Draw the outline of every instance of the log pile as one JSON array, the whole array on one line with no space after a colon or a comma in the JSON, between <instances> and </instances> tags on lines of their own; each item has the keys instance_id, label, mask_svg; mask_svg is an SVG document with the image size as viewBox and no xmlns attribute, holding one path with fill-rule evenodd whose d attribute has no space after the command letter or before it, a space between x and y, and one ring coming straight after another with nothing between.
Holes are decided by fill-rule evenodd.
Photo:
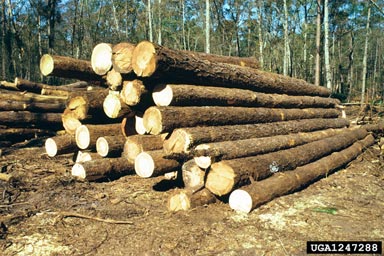
<instances>
[{"instance_id":1,"label":"log pile","mask_svg":"<svg viewBox=\"0 0 384 256\"><path fill-rule=\"evenodd\" d=\"M330 92L323 87L310 84L302 80L259 70L257 62L251 58L238 58L174 50L145 41L136 45L124 42L115 45L103 43L95 46L90 61L73 61L70 66L65 57L43 55L40 67L43 74L96 82L104 89L87 91L74 89L60 98L65 99L65 107L61 106L60 122L66 134L53 136L46 140L45 148L49 156L74 152L78 158L72 169L72 176L90 181L109 177L136 173L141 177L146 178L177 173L185 188L175 190L168 199L168 209L172 211L182 210L229 199L229 206L235 210L247 212L277 196L291 192L341 167L353 159L374 142L371 133L384 130L380 126L362 127L349 127L349 122L344 118L338 100L330 98ZM32 88L44 88L40 85Z\"/></svg>"}]
</instances>

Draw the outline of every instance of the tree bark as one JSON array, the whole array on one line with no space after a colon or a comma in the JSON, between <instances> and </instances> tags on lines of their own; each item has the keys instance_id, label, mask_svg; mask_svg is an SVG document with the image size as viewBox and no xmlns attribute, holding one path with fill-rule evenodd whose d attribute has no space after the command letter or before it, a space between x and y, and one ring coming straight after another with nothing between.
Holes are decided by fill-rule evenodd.
<instances>
[{"instance_id":1,"label":"tree bark","mask_svg":"<svg viewBox=\"0 0 384 256\"><path fill-rule=\"evenodd\" d=\"M75 139L73 135L69 134L65 134L61 135L57 135L53 137L49 138L45 141L45 149L48 156L53 157L57 155L64 154L72 152L74 152L77 147Z\"/></svg>"},{"instance_id":2,"label":"tree bark","mask_svg":"<svg viewBox=\"0 0 384 256\"><path fill-rule=\"evenodd\" d=\"M173 211L188 210L193 209L197 207L215 203L217 200L214 194L212 194L208 189L204 188L196 192L187 189L177 190L173 193L171 195L168 200L167 207L169 211Z\"/></svg>"},{"instance_id":3,"label":"tree bark","mask_svg":"<svg viewBox=\"0 0 384 256\"><path fill-rule=\"evenodd\" d=\"M121 158L102 158L75 164L72 169L72 175L77 177L81 179L85 179L89 181L93 181L113 175L128 175L134 173L134 168L133 164L129 162L124 158L120 157Z\"/></svg>"},{"instance_id":4,"label":"tree bark","mask_svg":"<svg viewBox=\"0 0 384 256\"><path fill-rule=\"evenodd\" d=\"M112 135L99 137L96 142L96 149L97 153L103 157L114 157L121 156L122 152L123 152L124 144L126 139L124 135L120 134L118 135Z\"/></svg>"},{"instance_id":5,"label":"tree bark","mask_svg":"<svg viewBox=\"0 0 384 256\"><path fill-rule=\"evenodd\" d=\"M15 142L22 141L26 139L30 139L35 137L38 136L44 136L48 135L50 136L54 134L54 132L50 130L43 129L29 128L12 128L8 127L6 128L0 128L0 141L6 141Z\"/></svg>"},{"instance_id":6,"label":"tree bark","mask_svg":"<svg viewBox=\"0 0 384 256\"><path fill-rule=\"evenodd\" d=\"M113 46L112 51L112 59L113 69L122 74L126 74L134 72L133 71L131 63L132 54L135 47L135 45L126 42L122 42L117 44Z\"/></svg>"},{"instance_id":7,"label":"tree bark","mask_svg":"<svg viewBox=\"0 0 384 256\"><path fill-rule=\"evenodd\" d=\"M146 110L143 117L144 126L147 132L154 134L158 134L171 131L176 128L185 127L190 127L202 125L205 126L212 126L236 124L241 124L262 123L301 119L320 118L334 118L339 116L339 110L335 109L310 108L304 109L284 109L262 108L230 107L173 107L169 106L167 107L151 107Z\"/></svg>"},{"instance_id":8,"label":"tree bark","mask_svg":"<svg viewBox=\"0 0 384 256\"><path fill-rule=\"evenodd\" d=\"M336 135L346 130L344 129L329 129L327 130L323 130L305 133L299 133L284 135L278 135L269 137L248 139L244 140L228 141L218 142L198 145L191 153L194 157L196 164L200 167L206 169L214 162L231 159L258 155L277 151L290 148Z\"/></svg>"},{"instance_id":9,"label":"tree bark","mask_svg":"<svg viewBox=\"0 0 384 256\"><path fill-rule=\"evenodd\" d=\"M188 85L180 84L165 84L156 86L153 90L152 96L155 104L158 106L232 106L255 107L284 108L332 108L341 102L337 99L314 96L291 96L279 94L270 94L260 93L248 90L234 88L230 88L203 86Z\"/></svg>"},{"instance_id":10,"label":"tree bark","mask_svg":"<svg viewBox=\"0 0 384 256\"><path fill-rule=\"evenodd\" d=\"M90 61L82 60L74 58L63 56L44 54L40 60L40 69L41 73L45 76L54 76L64 78L72 79L76 79L84 81L100 81L101 77L94 72Z\"/></svg>"},{"instance_id":11,"label":"tree bark","mask_svg":"<svg viewBox=\"0 0 384 256\"><path fill-rule=\"evenodd\" d=\"M82 125L76 129L75 138L77 146L81 149L91 148L95 148L96 146L96 142L98 138L103 136L118 135L122 134L121 128L121 124L117 123L115 124L108 124L86 125Z\"/></svg>"},{"instance_id":12,"label":"tree bark","mask_svg":"<svg viewBox=\"0 0 384 256\"><path fill-rule=\"evenodd\" d=\"M48 125L50 129L56 130L62 128L61 113L35 113L27 111L0 111L0 124L9 125L13 127L37 127L46 128Z\"/></svg>"},{"instance_id":13,"label":"tree bark","mask_svg":"<svg viewBox=\"0 0 384 256\"><path fill-rule=\"evenodd\" d=\"M275 198L298 190L308 184L325 176L350 162L363 152L363 150L371 146L374 142L374 139L370 134L362 140L356 142L347 148L338 152L335 152L314 162L298 167L295 170L282 173L276 173L271 177L240 188L232 192L229 198L229 206L236 211L248 213L260 205L270 201Z\"/></svg>"},{"instance_id":14,"label":"tree bark","mask_svg":"<svg viewBox=\"0 0 384 256\"><path fill-rule=\"evenodd\" d=\"M205 186L213 193L220 196L228 194L235 188L248 183L250 178L254 180L261 180L270 176L274 173L295 169L296 167L304 165L347 147L354 143L354 142L363 138L369 133L364 129L350 130L334 136L317 141L312 142L292 148L262 155L226 160L212 164L211 168L207 176Z\"/></svg>"},{"instance_id":15,"label":"tree bark","mask_svg":"<svg viewBox=\"0 0 384 256\"><path fill-rule=\"evenodd\" d=\"M93 70L96 74L101 76L106 74L107 72L111 70L112 66L112 46L111 44L103 43L98 43L93 49L91 56L91 65Z\"/></svg>"},{"instance_id":16,"label":"tree bark","mask_svg":"<svg viewBox=\"0 0 384 256\"><path fill-rule=\"evenodd\" d=\"M152 151L141 152L135 159L135 164L134 162L136 174L144 178L152 177L161 175L176 170L180 167L180 163L176 160L170 159L165 158L163 150L156 150Z\"/></svg>"},{"instance_id":17,"label":"tree bark","mask_svg":"<svg viewBox=\"0 0 384 256\"><path fill-rule=\"evenodd\" d=\"M177 129L172 132L169 138L164 141L164 150L167 155L176 154L188 154L192 148L202 143L236 140L270 136L301 132L306 132L331 128L341 128L349 125L349 121L341 118L335 119L326 119L318 118L316 119L309 119L261 124L250 124L244 125L222 126L199 127L183 128Z\"/></svg>"},{"instance_id":18,"label":"tree bark","mask_svg":"<svg viewBox=\"0 0 384 256\"><path fill-rule=\"evenodd\" d=\"M3 111L24 111L39 112L44 113L42 112L55 113L62 113L65 108L65 103L57 103L35 102L18 101L8 100L1 100L0 103L0 110Z\"/></svg>"},{"instance_id":19,"label":"tree bark","mask_svg":"<svg viewBox=\"0 0 384 256\"><path fill-rule=\"evenodd\" d=\"M243 67L247 67L255 69L259 69L260 67L259 63L256 58L252 57L244 57L230 56L218 55L210 53L197 52L191 51L181 51L182 53L185 52L186 54L190 54L196 58L200 59L214 63L222 63L234 65Z\"/></svg>"},{"instance_id":20,"label":"tree bark","mask_svg":"<svg viewBox=\"0 0 384 256\"><path fill-rule=\"evenodd\" d=\"M303 80L292 78L277 74L265 72L259 70L216 62L211 62L200 59L193 55L159 46L149 42L143 41L136 46L132 56L132 64L134 71L138 76L143 77L153 76L154 77L163 77L167 76L168 80L183 81L184 83L199 84L208 84L216 86L233 87L271 93L283 93L293 95L299 95L322 96L328 97L330 93L326 88L312 85Z\"/></svg>"},{"instance_id":21,"label":"tree bark","mask_svg":"<svg viewBox=\"0 0 384 256\"><path fill-rule=\"evenodd\" d=\"M138 135L134 135L126 137L126 140L124 144L124 150L123 154L128 160L129 161L134 163L135 160L138 155L142 152L147 151L160 150L163 148L163 144L165 139L168 134L152 135L146 135L136 134Z\"/></svg>"}]
</instances>

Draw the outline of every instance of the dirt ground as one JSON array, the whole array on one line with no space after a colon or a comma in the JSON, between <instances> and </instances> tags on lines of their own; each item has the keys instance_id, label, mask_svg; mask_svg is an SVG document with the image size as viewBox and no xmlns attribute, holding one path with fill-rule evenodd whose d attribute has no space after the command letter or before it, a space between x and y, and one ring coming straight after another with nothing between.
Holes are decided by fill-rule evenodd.
<instances>
[{"instance_id":1,"label":"dirt ground","mask_svg":"<svg viewBox=\"0 0 384 256\"><path fill-rule=\"evenodd\" d=\"M322 179L295 193L277 198L247 214L238 213L230 209L229 205L223 202L176 213L167 211L166 202L175 185L161 177L145 179L133 175L97 182L81 182L71 178L70 171L74 163L71 154L50 158L46 155L42 138L3 150L0 160L1 172L11 174L17 179L11 182L0 181L0 255L262 255L306 255L306 240L325 240L384 241L384 165L383 156L376 143L346 167L327 177Z\"/></svg>"}]
</instances>

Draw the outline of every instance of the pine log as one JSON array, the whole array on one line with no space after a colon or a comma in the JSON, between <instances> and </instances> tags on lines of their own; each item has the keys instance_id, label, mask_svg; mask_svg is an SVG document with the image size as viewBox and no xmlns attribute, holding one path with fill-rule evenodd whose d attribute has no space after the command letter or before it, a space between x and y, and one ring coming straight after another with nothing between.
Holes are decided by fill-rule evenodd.
<instances>
[{"instance_id":1,"label":"pine log","mask_svg":"<svg viewBox=\"0 0 384 256\"><path fill-rule=\"evenodd\" d=\"M65 108L65 104L64 102L60 103L56 103L36 102L21 101L7 100L1 100L0 103L0 110L3 111L21 111L26 110L24 111L39 112L47 112L56 113L60 112L61 114Z\"/></svg>"},{"instance_id":2,"label":"pine log","mask_svg":"<svg viewBox=\"0 0 384 256\"><path fill-rule=\"evenodd\" d=\"M27 111L0 111L0 124L6 125L10 125L13 127L21 127L19 126L28 127L38 127L47 128L47 124L50 129L56 130L62 128L61 113L35 113Z\"/></svg>"},{"instance_id":3,"label":"pine log","mask_svg":"<svg viewBox=\"0 0 384 256\"><path fill-rule=\"evenodd\" d=\"M123 87L120 93L121 98L127 105L131 106L135 106L139 104L140 103L148 106L152 104L154 102L150 99L151 95L141 80L135 79L136 80L124 81L123 83Z\"/></svg>"},{"instance_id":4,"label":"pine log","mask_svg":"<svg viewBox=\"0 0 384 256\"><path fill-rule=\"evenodd\" d=\"M117 91L121 90L123 81L123 78L121 74L114 69L112 68L111 70L107 72L106 79L106 83L108 86L110 90Z\"/></svg>"},{"instance_id":5,"label":"pine log","mask_svg":"<svg viewBox=\"0 0 384 256\"><path fill-rule=\"evenodd\" d=\"M134 116L135 114L134 110L126 104L121 99L118 91L114 91L110 90L108 95L105 98L103 104L103 109L105 114L110 118L121 118L126 116L131 117L129 116Z\"/></svg>"},{"instance_id":6,"label":"pine log","mask_svg":"<svg viewBox=\"0 0 384 256\"><path fill-rule=\"evenodd\" d=\"M124 146L126 139L123 134L118 134L120 135L115 135L105 136L99 137L96 142L96 149L97 153L103 157L114 157L121 156Z\"/></svg>"},{"instance_id":7,"label":"pine log","mask_svg":"<svg viewBox=\"0 0 384 256\"><path fill-rule=\"evenodd\" d=\"M167 135L168 134L152 135L146 135L136 134L138 135L134 135L126 137L126 140L124 144L124 149L123 154L127 159L133 163L138 155L142 152L147 151L159 150L162 149L164 141Z\"/></svg>"},{"instance_id":8,"label":"pine log","mask_svg":"<svg viewBox=\"0 0 384 256\"><path fill-rule=\"evenodd\" d=\"M27 103L37 103L58 104L65 104L67 97L55 96L51 96L36 94L37 93L26 92L12 91L0 89L0 101L6 100L21 101Z\"/></svg>"},{"instance_id":9,"label":"pine log","mask_svg":"<svg viewBox=\"0 0 384 256\"><path fill-rule=\"evenodd\" d=\"M45 149L48 156L53 157L60 154L64 154L72 152L77 148L76 142L74 136L70 134L64 134L62 135L57 135L53 137L49 138L45 141Z\"/></svg>"},{"instance_id":10,"label":"pine log","mask_svg":"<svg viewBox=\"0 0 384 256\"><path fill-rule=\"evenodd\" d=\"M169 138L165 140L163 146L164 150L167 155L178 154L184 154L189 153L191 149L197 145L204 143L245 139L263 137L301 132L306 132L331 128L340 128L350 125L348 120L339 118L335 119L326 119L318 118L316 119L308 119L287 121L262 124L250 124L244 125L222 126L194 127L177 129L172 132Z\"/></svg>"},{"instance_id":11,"label":"pine log","mask_svg":"<svg viewBox=\"0 0 384 256\"><path fill-rule=\"evenodd\" d=\"M92 66L90 61L82 60L74 58L63 56L44 54L40 60L40 69L41 73L45 76L54 76L64 78L72 79L76 79L84 81L100 81L100 77L93 71Z\"/></svg>"},{"instance_id":12,"label":"pine log","mask_svg":"<svg viewBox=\"0 0 384 256\"><path fill-rule=\"evenodd\" d=\"M200 189L204 187L204 181L206 173L206 172L197 165L193 159L192 159L183 163L182 168L182 177L184 185L184 187L195 191Z\"/></svg>"},{"instance_id":13,"label":"pine log","mask_svg":"<svg viewBox=\"0 0 384 256\"><path fill-rule=\"evenodd\" d=\"M45 84L31 81L17 77L16 77L14 83L17 89L18 88L19 90L26 91L41 94L41 90L44 88L48 88L52 86Z\"/></svg>"},{"instance_id":14,"label":"pine log","mask_svg":"<svg viewBox=\"0 0 384 256\"><path fill-rule=\"evenodd\" d=\"M332 108L339 104L339 100L331 98L327 98L315 96L291 96L283 94L267 94L243 89L205 86L201 86L180 84L162 84L156 86L153 90L152 96L155 104L158 106L233 106L256 107L285 108Z\"/></svg>"},{"instance_id":15,"label":"pine log","mask_svg":"<svg viewBox=\"0 0 384 256\"><path fill-rule=\"evenodd\" d=\"M106 74L112 67L112 45L110 44L105 43L101 43L96 45L93 49L91 56L91 65L93 70L96 74L101 76Z\"/></svg>"},{"instance_id":16,"label":"pine log","mask_svg":"<svg viewBox=\"0 0 384 256\"><path fill-rule=\"evenodd\" d=\"M101 90L96 90L80 92L73 92L70 97L67 104L67 108L74 112L78 119L82 120L86 119L88 115L100 115L103 111L103 103L105 98L109 93L109 89L105 89Z\"/></svg>"},{"instance_id":17,"label":"pine log","mask_svg":"<svg viewBox=\"0 0 384 256\"><path fill-rule=\"evenodd\" d=\"M167 207L169 211L173 211L188 210L193 209L197 207L215 203L217 200L214 194L204 187L203 189L197 191L193 191L187 189L177 190L173 193L171 195L168 200Z\"/></svg>"},{"instance_id":18,"label":"pine log","mask_svg":"<svg viewBox=\"0 0 384 256\"><path fill-rule=\"evenodd\" d=\"M131 63L132 54L135 47L135 45L126 42L122 42L113 46L112 51L112 59L113 69L120 73L125 74L133 72L132 66Z\"/></svg>"},{"instance_id":19,"label":"pine log","mask_svg":"<svg viewBox=\"0 0 384 256\"><path fill-rule=\"evenodd\" d=\"M51 136L55 133L53 131L45 129L27 128L11 128L7 127L9 128L0 128L0 141L4 141L17 142L41 136Z\"/></svg>"},{"instance_id":20,"label":"pine log","mask_svg":"<svg viewBox=\"0 0 384 256\"><path fill-rule=\"evenodd\" d=\"M266 179L256 182L233 191L230 195L229 200L230 207L236 211L248 213L257 207L275 198L298 190L308 184L317 180L322 177L327 176L348 163L360 155L363 151L365 149L371 146L374 142L372 135L369 135L362 140L356 142L347 148L324 157L314 162L298 167L294 170L281 173L277 173Z\"/></svg>"},{"instance_id":21,"label":"pine log","mask_svg":"<svg viewBox=\"0 0 384 256\"><path fill-rule=\"evenodd\" d=\"M171 159L166 159L163 150L156 150L152 151L141 152L135 159L134 165L135 167L135 171L138 176L145 178L157 176L162 175L169 172L174 171L180 167L180 163L178 161Z\"/></svg>"},{"instance_id":22,"label":"pine log","mask_svg":"<svg viewBox=\"0 0 384 256\"><path fill-rule=\"evenodd\" d=\"M160 46L147 41L142 41L135 48L132 55L132 63L133 69L137 76L142 77L161 77L168 80L169 84L182 81L189 84L208 84L213 86L232 87L245 89L262 92L287 94L291 95L330 96L330 91L324 87L316 86L303 80L250 68L216 62L206 61L194 55Z\"/></svg>"},{"instance_id":23,"label":"pine log","mask_svg":"<svg viewBox=\"0 0 384 256\"><path fill-rule=\"evenodd\" d=\"M200 125L209 126L237 124L263 123L289 120L319 118L335 118L340 114L338 110L334 109L313 108L301 109L285 109L263 108L229 107L217 107L213 106L209 107L175 107L169 106L167 107L151 107L146 110L143 117L144 126L147 132L153 134L158 134L171 131L176 128L185 127L191 127Z\"/></svg>"},{"instance_id":24,"label":"pine log","mask_svg":"<svg viewBox=\"0 0 384 256\"><path fill-rule=\"evenodd\" d=\"M87 125L82 125L76 129L75 138L77 146L81 149L94 148L96 147L96 142L98 138L104 136L117 135L122 134L121 128L121 124L116 123L118 124L109 124Z\"/></svg>"},{"instance_id":25,"label":"pine log","mask_svg":"<svg viewBox=\"0 0 384 256\"><path fill-rule=\"evenodd\" d=\"M67 134L74 135L76 131L76 129L82 125L82 123L80 122L78 117L75 111L71 111L70 109L66 108L63 113L61 117L62 119L62 124Z\"/></svg>"},{"instance_id":26,"label":"pine log","mask_svg":"<svg viewBox=\"0 0 384 256\"><path fill-rule=\"evenodd\" d=\"M280 172L294 169L299 166L307 164L330 154L348 147L355 142L363 138L369 133L364 129L353 129L331 137L312 142L296 147L262 155L226 160L212 164L206 180L205 187L215 194L220 196L228 194L235 188L245 184L251 179L256 181L264 179L276 172Z\"/></svg>"},{"instance_id":27,"label":"pine log","mask_svg":"<svg viewBox=\"0 0 384 256\"><path fill-rule=\"evenodd\" d=\"M282 135L260 138L254 138L242 140L217 142L199 145L191 152L197 165L204 169L208 168L212 163L217 161L238 158L258 155L294 147L300 145L336 135L346 130L344 129L326 129L328 130L323 130L305 133L298 133L286 135Z\"/></svg>"},{"instance_id":28,"label":"pine log","mask_svg":"<svg viewBox=\"0 0 384 256\"><path fill-rule=\"evenodd\" d=\"M243 67L247 67L255 69L259 69L260 67L258 60L254 57L246 57L228 56L212 54L202 53L204 52L188 51L180 51L183 53L190 54L196 57L196 58L200 59L214 63L225 63L239 66Z\"/></svg>"},{"instance_id":29,"label":"pine log","mask_svg":"<svg viewBox=\"0 0 384 256\"><path fill-rule=\"evenodd\" d=\"M105 158L97 159L80 163L76 163L72 168L72 175L77 177L81 179L85 179L89 181L93 181L98 179L107 177L107 176L115 174L125 175L134 174L134 167L132 163L128 162L125 158L120 157L118 158Z\"/></svg>"}]
</instances>

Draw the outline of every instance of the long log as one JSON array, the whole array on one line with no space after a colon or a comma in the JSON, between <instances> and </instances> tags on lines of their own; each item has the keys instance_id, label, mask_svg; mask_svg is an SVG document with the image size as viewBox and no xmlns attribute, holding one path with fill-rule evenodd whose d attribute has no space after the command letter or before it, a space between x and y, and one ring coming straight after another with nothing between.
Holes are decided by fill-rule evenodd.
<instances>
[{"instance_id":1,"label":"long log","mask_svg":"<svg viewBox=\"0 0 384 256\"><path fill-rule=\"evenodd\" d=\"M163 84L155 86L153 90L152 96L155 104L158 106L233 106L256 107L283 108L332 108L341 102L337 99L314 96L291 96L283 94L267 94L243 89L219 87L178 84Z\"/></svg>"},{"instance_id":2,"label":"long log","mask_svg":"<svg viewBox=\"0 0 384 256\"><path fill-rule=\"evenodd\" d=\"M215 203L217 200L214 194L212 194L208 189L204 188L202 190L196 191L186 189L178 190L171 194L168 200L167 207L169 211L173 211L188 210L193 209L197 207Z\"/></svg>"},{"instance_id":3,"label":"long log","mask_svg":"<svg viewBox=\"0 0 384 256\"><path fill-rule=\"evenodd\" d=\"M30 139L39 136L49 136L54 135L54 132L51 130L44 129L28 128L11 128L7 127L9 128L0 128L0 141L6 141L17 142L22 141L26 139Z\"/></svg>"},{"instance_id":4,"label":"long log","mask_svg":"<svg viewBox=\"0 0 384 256\"><path fill-rule=\"evenodd\" d=\"M6 125L10 125L13 127L21 126L26 127L24 126L31 127L41 127L46 128L48 124L50 129L56 130L62 128L61 113L35 113L27 111L0 111L0 124Z\"/></svg>"},{"instance_id":5,"label":"long log","mask_svg":"<svg viewBox=\"0 0 384 256\"><path fill-rule=\"evenodd\" d=\"M236 140L252 138L263 137L278 135L301 132L306 132L331 128L341 128L349 125L349 121L341 118L333 119L327 119L318 118L314 119L293 120L291 121L257 124L236 125L228 126L218 126L196 127L175 129L171 134L169 138L164 141L164 150L168 155L175 154L184 154L189 153L191 149L197 145L204 143L213 142Z\"/></svg>"},{"instance_id":6,"label":"long log","mask_svg":"<svg viewBox=\"0 0 384 256\"><path fill-rule=\"evenodd\" d=\"M128 175L134 173L134 168L133 164L129 162L124 158L120 157L121 158L104 158L88 161L81 163L77 163L73 166L71 171L72 175L77 177L81 179L85 179L89 181L98 180L98 179L107 177L107 176L115 174L115 175L120 174Z\"/></svg>"},{"instance_id":7,"label":"long log","mask_svg":"<svg viewBox=\"0 0 384 256\"><path fill-rule=\"evenodd\" d=\"M61 114L65 108L65 103L55 103L35 102L21 101L7 100L4 100L0 101L0 110L3 111L21 111L42 112L48 112L55 113L60 112Z\"/></svg>"},{"instance_id":8,"label":"long log","mask_svg":"<svg viewBox=\"0 0 384 256\"><path fill-rule=\"evenodd\" d=\"M177 170L180 166L179 162L175 160L165 158L164 152L161 150L155 150L153 151L141 152L135 159L135 164L134 162L135 170L136 174L141 177L145 178L157 176L162 175L169 172Z\"/></svg>"},{"instance_id":9,"label":"long log","mask_svg":"<svg viewBox=\"0 0 384 256\"><path fill-rule=\"evenodd\" d=\"M106 74L112 67L112 46L111 44L103 43L99 43L93 48L91 56L91 65L93 70L96 74L101 76Z\"/></svg>"},{"instance_id":10,"label":"long log","mask_svg":"<svg viewBox=\"0 0 384 256\"><path fill-rule=\"evenodd\" d=\"M103 157L114 157L121 156L122 153L124 148L124 144L126 140L125 136L122 134L118 134L120 135L115 135L105 136L99 137L96 142L96 149L97 153Z\"/></svg>"},{"instance_id":11,"label":"long log","mask_svg":"<svg viewBox=\"0 0 384 256\"><path fill-rule=\"evenodd\" d=\"M126 142L125 140L123 154L127 159L133 163L138 155L142 152L147 151L159 150L162 149L164 141L167 135L168 134L152 135L146 135L136 134L138 135L133 135L126 137Z\"/></svg>"},{"instance_id":12,"label":"long log","mask_svg":"<svg viewBox=\"0 0 384 256\"><path fill-rule=\"evenodd\" d=\"M57 135L53 137L49 138L45 141L45 149L48 156L53 157L57 155L62 154L73 152L77 147L75 139L73 135L69 134L64 134L62 135Z\"/></svg>"},{"instance_id":13,"label":"long log","mask_svg":"<svg viewBox=\"0 0 384 256\"><path fill-rule=\"evenodd\" d=\"M135 47L136 46L132 44L127 42L123 42L117 44L112 47L112 61L113 69L120 73L125 74L133 72L133 69L131 63L132 54Z\"/></svg>"},{"instance_id":14,"label":"long log","mask_svg":"<svg viewBox=\"0 0 384 256\"><path fill-rule=\"evenodd\" d=\"M242 140L217 142L197 145L191 153L194 157L196 164L200 167L205 169L209 167L212 163L217 161L238 158L258 155L294 147L300 145L333 136L342 132L346 129L326 129L328 130L323 130L305 133L299 133L286 135L282 135L260 138L254 138Z\"/></svg>"},{"instance_id":15,"label":"long log","mask_svg":"<svg viewBox=\"0 0 384 256\"><path fill-rule=\"evenodd\" d=\"M72 79L76 79L84 81L100 81L101 77L94 72L90 61L77 59L75 58L63 56L44 54L40 60L40 69L41 73L45 76L54 76L64 78Z\"/></svg>"},{"instance_id":16,"label":"long log","mask_svg":"<svg viewBox=\"0 0 384 256\"><path fill-rule=\"evenodd\" d=\"M316 141L292 148L262 155L226 160L212 164L206 180L205 187L215 194L220 196L228 194L236 187L246 184L250 178L254 180L261 180L270 176L274 173L295 169L296 167L304 165L319 159L336 151L339 151L349 146L358 140L362 139L369 133L364 129L353 129L331 137Z\"/></svg>"},{"instance_id":17,"label":"long log","mask_svg":"<svg viewBox=\"0 0 384 256\"><path fill-rule=\"evenodd\" d=\"M181 170L182 170L182 177L184 185L184 187L189 189L192 190L198 190L204 187L204 181L206 174L204 170L199 167L193 159L192 159L183 163Z\"/></svg>"},{"instance_id":18,"label":"long log","mask_svg":"<svg viewBox=\"0 0 384 256\"><path fill-rule=\"evenodd\" d=\"M206 61L194 55L160 46L147 41L142 41L135 48L132 55L132 63L133 69L137 76L142 77L161 77L176 82L184 81L184 83L193 84L207 84L217 86L241 88L256 91L272 93L279 93L293 95L330 96L330 91L324 87L316 86L303 80L250 68L216 62Z\"/></svg>"},{"instance_id":19,"label":"long log","mask_svg":"<svg viewBox=\"0 0 384 256\"><path fill-rule=\"evenodd\" d=\"M67 97L47 95L42 95L34 93L28 92L11 91L9 90L0 89L0 100L3 101L7 100L20 101L28 103L37 103L58 104L63 104L67 101Z\"/></svg>"},{"instance_id":20,"label":"long log","mask_svg":"<svg viewBox=\"0 0 384 256\"><path fill-rule=\"evenodd\" d=\"M233 191L230 195L229 200L230 207L236 211L248 213L260 205L270 201L275 198L298 190L308 184L330 174L348 163L360 155L363 151L374 143L374 139L372 135L369 135L362 140L356 142L347 148L338 152L335 152L314 162L298 167L294 170L281 173L277 173L266 179L256 182Z\"/></svg>"},{"instance_id":21,"label":"long log","mask_svg":"<svg viewBox=\"0 0 384 256\"><path fill-rule=\"evenodd\" d=\"M87 125L82 125L76 129L75 138L77 146L81 149L94 148L96 147L96 142L98 138L103 136L118 135L122 134L121 128L121 124L116 123L118 124L109 124Z\"/></svg>"},{"instance_id":22,"label":"long log","mask_svg":"<svg viewBox=\"0 0 384 256\"><path fill-rule=\"evenodd\" d=\"M196 57L196 58L211 62L212 63L225 63L239 66L243 67L247 67L255 69L259 69L260 67L258 60L254 57L246 57L228 56L212 54L202 53L204 52L188 51L180 51L183 53L190 54Z\"/></svg>"},{"instance_id":23,"label":"long log","mask_svg":"<svg viewBox=\"0 0 384 256\"><path fill-rule=\"evenodd\" d=\"M154 134L158 134L171 131L176 128L199 126L197 125L212 126L238 124L263 123L300 119L321 118L334 118L339 116L339 111L335 109L312 108L302 109L288 109L266 108L227 107L217 107L213 106L209 107L175 107L170 106L166 107L151 107L146 110L143 117L144 126L147 132Z\"/></svg>"}]
</instances>

